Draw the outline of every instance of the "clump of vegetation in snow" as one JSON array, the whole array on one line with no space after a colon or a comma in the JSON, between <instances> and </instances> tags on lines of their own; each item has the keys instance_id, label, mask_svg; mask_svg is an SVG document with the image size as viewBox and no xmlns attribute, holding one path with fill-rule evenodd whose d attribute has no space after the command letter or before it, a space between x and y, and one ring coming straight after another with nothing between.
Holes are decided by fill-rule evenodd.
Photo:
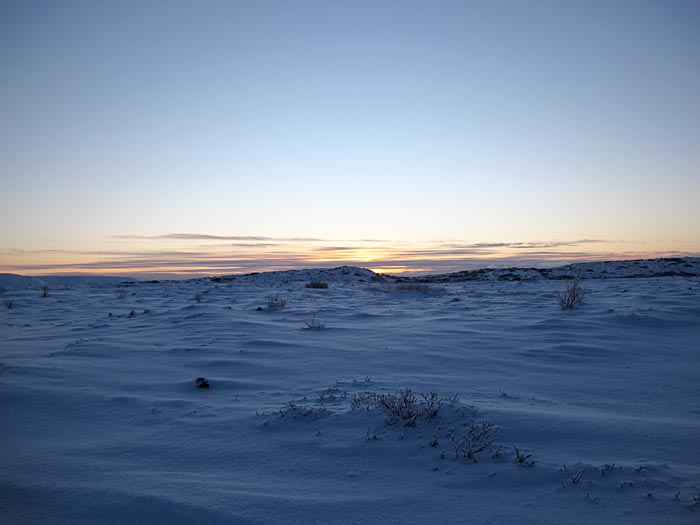
<instances>
[{"instance_id":1,"label":"clump of vegetation in snow","mask_svg":"<svg viewBox=\"0 0 700 525\"><path fill-rule=\"evenodd\" d=\"M310 321L306 321L305 323L305 327L302 328L306 330L311 330L318 331L323 329L326 327L326 323L321 322L318 318L317 320L315 314Z\"/></svg>"},{"instance_id":2,"label":"clump of vegetation in snow","mask_svg":"<svg viewBox=\"0 0 700 525\"><path fill-rule=\"evenodd\" d=\"M460 438L453 438L452 444L457 458L461 457L475 462L477 454L491 449L492 445L497 439L492 433L495 428L495 424L488 421L478 424L475 421L471 421L465 434Z\"/></svg>"},{"instance_id":3,"label":"clump of vegetation in snow","mask_svg":"<svg viewBox=\"0 0 700 525\"><path fill-rule=\"evenodd\" d=\"M325 416L329 413L323 404L319 407L310 406L299 404L294 400L292 399L287 404L285 408L279 410L280 415L282 418L287 417L309 421L313 421L321 418Z\"/></svg>"},{"instance_id":4,"label":"clump of vegetation in snow","mask_svg":"<svg viewBox=\"0 0 700 525\"><path fill-rule=\"evenodd\" d=\"M116 297L117 299L122 300L126 298L127 294L127 290L125 289L118 289L116 293Z\"/></svg>"},{"instance_id":5,"label":"clump of vegetation in snow","mask_svg":"<svg viewBox=\"0 0 700 525\"><path fill-rule=\"evenodd\" d=\"M16 302L13 300L5 299L4 301L4 305L9 309L14 309L16 306Z\"/></svg>"},{"instance_id":6,"label":"clump of vegetation in snow","mask_svg":"<svg viewBox=\"0 0 700 525\"><path fill-rule=\"evenodd\" d=\"M328 283L318 280L312 280L304 285L306 288L317 289L327 289L328 287Z\"/></svg>"},{"instance_id":7,"label":"clump of vegetation in snow","mask_svg":"<svg viewBox=\"0 0 700 525\"><path fill-rule=\"evenodd\" d=\"M566 464L563 464L563 471L566 475L568 481L573 485L577 485L581 480L585 471L585 468L580 468L574 473L568 470ZM563 488L564 486L564 480L561 478L560 482Z\"/></svg>"},{"instance_id":8,"label":"clump of vegetation in snow","mask_svg":"<svg viewBox=\"0 0 700 525\"><path fill-rule=\"evenodd\" d=\"M41 297L44 298L49 296L49 289L48 285L44 285L42 288Z\"/></svg>"},{"instance_id":9,"label":"clump of vegetation in snow","mask_svg":"<svg viewBox=\"0 0 700 525\"><path fill-rule=\"evenodd\" d=\"M330 405L340 410L349 401L351 413L361 412L371 422L380 412L385 415L382 427L367 427L366 440L372 442L383 441L382 436L389 433L398 433L398 439L403 440L407 432L413 432L420 443L420 448L435 449L446 441L453 448L455 461L477 462L485 454L495 462L509 456L517 466L534 467L536 463L530 454L523 453L514 444L512 452L496 445L498 428L493 421L476 421L476 408L458 404L458 395L443 397L434 392L416 394L409 387L392 393L379 393L367 390L350 393L341 389L341 382L335 384L322 391L315 402L308 402L306 396L299 401L291 399L279 412L281 418L290 418L308 422L317 420L331 414ZM442 448L439 454L441 460L448 459L448 449ZM369 383L369 377L363 382L352 382L355 386ZM271 423L267 420L263 426ZM434 470L440 469L434 465Z\"/></svg>"},{"instance_id":10,"label":"clump of vegetation in snow","mask_svg":"<svg viewBox=\"0 0 700 525\"><path fill-rule=\"evenodd\" d=\"M532 454L523 454L519 448L514 445L513 446L516 463L521 466L528 467L534 467L536 463L532 458Z\"/></svg>"},{"instance_id":11,"label":"clump of vegetation in snow","mask_svg":"<svg viewBox=\"0 0 700 525\"><path fill-rule=\"evenodd\" d=\"M363 409L370 410L372 406L376 404L376 394L369 392L358 392L350 395L351 403L351 410L355 411Z\"/></svg>"},{"instance_id":12,"label":"clump of vegetation in snow","mask_svg":"<svg viewBox=\"0 0 700 525\"><path fill-rule=\"evenodd\" d=\"M404 421L404 426L415 426L415 421L422 413L422 407L418 404L418 399L409 387L393 394L381 394L376 397L376 405L384 409L389 415L388 424L394 424L399 420Z\"/></svg>"},{"instance_id":13,"label":"clump of vegetation in snow","mask_svg":"<svg viewBox=\"0 0 700 525\"><path fill-rule=\"evenodd\" d=\"M442 407L445 402L452 404L456 402L457 396L445 398L441 398L437 393L432 391L426 394L421 394L420 398L415 395L409 387L392 394L380 394L375 396L375 405L387 411L388 417L386 421L388 425L394 425L402 420L404 427L415 427L417 419L423 418L427 421L437 418Z\"/></svg>"},{"instance_id":14,"label":"clump of vegetation in snow","mask_svg":"<svg viewBox=\"0 0 700 525\"><path fill-rule=\"evenodd\" d=\"M575 280L566 286L568 287L562 292L557 293L557 299L562 310L570 310L580 305L584 302L585 295L585 291L578 280Z\"/></svg>"},{"instance_id":15,"label":"clump of vegetation in snow","mask_svg":"<svg viewBox=\"0 0 700 525\"><path fill-rule=\"evenodd\" d=\"M415 283L406 283L398 284L396 288L397 291L406 292L414 292L423 294L428 295L435 295L444 291L440 288L417 282Z\"/></svg>"},{"instance_id":16,"label":"clump of vegetation in snow","mask_svg":"<svg viewBox=\"0 0 700 525\"><path fill-rule=\"evenodd\" d=\"M280 310L286 306L286 300L282 298L277 294L275 296L271 295L266 297L265 311L270 312L276 311Z\"/></svg>"}]
</instances>

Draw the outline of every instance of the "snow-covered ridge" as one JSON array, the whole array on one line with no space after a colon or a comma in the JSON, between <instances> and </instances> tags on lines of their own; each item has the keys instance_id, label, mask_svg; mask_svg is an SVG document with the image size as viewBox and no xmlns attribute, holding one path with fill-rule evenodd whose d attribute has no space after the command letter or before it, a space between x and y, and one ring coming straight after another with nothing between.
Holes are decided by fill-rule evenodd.
<instances>
[{"instance_id":1,"label":"snow-covered ridge","mask_svg":"<svg viewBox=\"0 0 700 525\"><path fill-rule=\"evenodd\" d=\"M0 287L10 289L39 289L46 285L52 288L59 288L80 286L87 285L115 285L127 281L135 281L135 279L126 277L103 276L83 275L64 275L42 276L26 276L8 273L2 273L0 276Z\"/></svg>"},{"instance_id":2,"label":"snow-covered ridge","mask_svg":"<svg viewBox=\"0 0 700 525\"><path fill-rule=\"evenodd\" d=\"M667 276L690 277L700 276L700 257L686 257L684 258L666 258L643 260L610 261L577 263L551 268L495 268L470 270L444 274L429 275L411 278L401 277L399 281L438 282L495 281L534 281L543 279L549 280L586 279L641 278L662 277Z\"/></svg>"},{"instance_id":3,"label":"snow-covered ridge","mask_svg":"<svg viewBox=\"0 0 700 525\"><path fill-rule=\"evenodd\" d=\"M368 269L351 266L345 266L328 269L311 269L279 271L218 277L210 278L216 282L238 282L248 284L264 285L285 284L297 282L308 282L314 280L331 283L409 282L439 283L444 282L489 281L526 281L549 280L634 278L646 278L670 276L689 277L700 276L700 257L686 257L684 258L662 258L658 259L575 263L551 268L489 268L413 277L409 276L395 276L378 274Z\"/></svg>"},{"instance_id":4,"label":"snow-covered ridge","mask_svg":"<svg viewBox=\"0 0 700 525\"><path fill-rule=\"evenodd\" d=\"M526 281L582 279L646 278L671 276L686 277L700 277L700 257L685 257L642 260L613 261L576 263L552 268L488 268L441 274L433 274L414 277L378 274L369 269L352 266L275 271L204 278L217 283L232 282L243 284L266 286L315 281L330 283L377 283L410 282L435 283L478 281ZM0 275L0 288L11 289L40 289L45 285L51 288L62 288L89 285L116 285L126 282L134 282L138 279L126 277L79 275L67 276L26 276L5 273ZM199 282L202 278L188 280Z\"/></svg>"},{"instance_id":5,"label":"snow-covered ridge","mask_svg":"<svg viewBox=\"0 0 700 525\"><path fill-rule=\"evenodd\" d=\"M315 281L339 283L354 283L385 282L387 278L368 269L351 266L340 266L342 267L278 271L216 277L210 279L215 282L227 282L231 281L240 283L261 285L284 284L295 282L306 282Z\"/></svg>"}]
</instances>

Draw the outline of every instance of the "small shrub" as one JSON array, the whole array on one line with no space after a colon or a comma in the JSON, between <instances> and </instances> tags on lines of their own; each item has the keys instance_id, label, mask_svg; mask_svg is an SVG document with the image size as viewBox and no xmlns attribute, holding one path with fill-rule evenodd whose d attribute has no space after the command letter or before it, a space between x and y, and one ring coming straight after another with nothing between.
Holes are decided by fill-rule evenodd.
<instances>
[{"instance_id":1,"label":"small shrub","mask_svg":"<svg viewBox=\"0 0 700 525\"><path fill-rule=\"evenodd\" d=\"M117 290L116 294L116 298L120 300L122 300L126 298L127 294L127 290L123 289L119 289L121 290Z\"/></svg>"},{"instance_id":2,"label":"small shrub","mask_svg":"<svg viewBox=\"0 0 700 525\"><path fill-rule=\"evenodd\" d=\"M0 286L0 294L4 294L7 290L7 288Z\"/></svg>"},{"instance_id":3,"label":"small shrub","mask_svg":"<svg viewBox=\"0 0 700 525\"><path fill-rule=\"evenodd\" d=\"M318 407L311 407L304 405L297 404L295 400L290 400L284 408L279 411L281 418L290 417L295 419L299 419L307 421L313 421L321 418L329 414L329 412L324 406Z\"/></svg>"},{"instance_id":4,"label":"small shrub","mask_svg":"<svg viewBox=\"0 0 700 525\"><path fill-rule=\"evenodd\" d=\"M415 426L416 419L423 414L423 407L419 404L418 399L409 387L394 394L381 394L377 396L376 405L382 408L390 415L388 422L390 424L394 424L399 420L405 421L404 426L409 427Z\"/></svg>"},{"instance_id":5,"label":"small shrub","mask_svg":"<svg viewBox=\"0 0 700 525\"><path fill-rule=\"evenodd\" d=\"M386 430L382 431L372 430L371 433L369 428L367 428L367 432L366 433L367 437L367 441L380 441L383 439L380 436L386 433Z\"/></svg>"},{"instance_id":6,"label":"small shrub","mask_svg":"<svg viewBox=\"0 0 700 525\"><path fill-rule=\"evenodd\" d=\"M585 291L581 286L578 280L575 280L568 285L565 291L557 293L557 299L562 310L570 310L580 305L584 302L585 295Z\"/></svg>"},{"instance_id":7,"label":"small shrub","mask_svg":"<svg viewBox=\"0 0 700 525\"><path fill-rule=\"evenodd\" d=\"M585 471L585 467L580 469L574 473L570 472L567 468L566 464L563 464L563 470L567 476L568 480L571 484L576 485L580 482ZM563 487L563 480L562 485Z\"/></svg>"},{"instance_id":8,"label":"small shrub","mask_svg":"<svg viewBox=\"0 0 700 525\"><path fill-rule=\"evenodd\" d=\"M198 303L200 303L201 302L203 297L203 293L199 292L196 292L194 296L194 300Z\"/></svg>"},{"instance_id":9,"label":"small shrub","mask_svg":"<svg viewBox=\"0 0 700 525\"><path fill-rule=\"evenodd\" d=\"M494 423L488 421L478 424L472 421L469 426L468 430L464 437L453 442L456 456L459 457L460 455L464 458L475 462L477 454L491 448L491 445L498 439L490 435L495 427Z\"/></svg>"},{"instance_id":10,"label":"small shrub","mask_svg":"<svg viewBox=\"0 0 700 525\"><path fill-rule=\"evenodd\" d=\"M601 468L601 474L603 477L607 474L611 472L614 472L615 468L615 463L611 464L613 465L607 464L606 464L602 467Z\"/></svg>"},{"instance_id":11,"label":"small shrub","mask_svg":"<svg viewBox=\"0 0 700 525\"><path fill-rule=\"evenodd\" d=\"M329 285L325 282L318 280L312 280L304 285L306 288L319 289L327 289Z\"/></svg>"},{"instance_id":12,"label":"small shrub","mask_svg":"<svg viewBox=\"0 0 700 525\"><path fill-rule=\"evenodd\" d=\"M434 391L420 394L420 400L409 387L393 394L379 394L375 396L375 405L385 410L389 416L385 422L389 425L394 425L400 420L404 422L404 427L414 427L418 418L423 418L427 421L438 418L440 410L445 402L453 406L459 396L455 395L450 397L442 398Z\"/></svg>"},{"instance_id":13,"label":"small shrub","mask_svg":"<svg viewBox=\"0 0 700 525\"><path fill-rule=\"evenodd\" d=\"M13 300L5 299L4 301L4 305L9 309L14 309L16 306L16 302Z\"/></svg>"},{"instance_id":14,"label":"small shrub","mask_svg":"<svg viewBox=\"0 0 700 525\"><path fill-rule=\"evenodd\" d=\"M436 392L432 391L427 394L420 394L424 402L424 413L427 420L434 419L438 417L441 408L444 400L438 396Z\"/></svg>"},{"instance_id":15,"label":"small shrub","mask_svg":"<svg viewBox=\"0 0 700 525\"><path fill-rule=\"evenodd\" d=\"M532 454L525 454L521 453L520 449L514 445L513 446L514 451L516 458L516 463L521 466L528 467L534 467L536 463L532 458Z\"/></svg>"},{"instance_id":16,"label":"small shrub","mask_svg":"<svg viewBox=\"0 0 700 525\"><path fill-rule=\"evenodd\" d=\"M365 409L369 410L372 405L376 402L376 394L369 392L359 392L351 395L350 399L351 401L351 410L356 411L361 409Z\"/></svg>"},{"instance_id":17,"label":"small shrub","mask_svg":"<svg viewBox=\"0 0 700 525\"><path fill-rule=\"evenodd\" d=\"M48 297L49 295L49 289L48 285L44 285L42 288L41 297L44 298Z\"/></svg>"},{"instance_id":18,"label":"small shrub","mask_svg":"<svg viewBox=\"0 0 700 525\"><path fill-rule=\"evenodd\" d=\"M320 393L317 400L317 404L323 405L326 403L332 403L337 401L338 397L336 396L331 386L328 389Z\"/></svg>"},{"instance_id":19,"label":"small shrub","mask_svg":"<svg viewBox=\"0 0 700 525\"><path fill-rule=\"evenodd\" d=\"M314 316L310 321L306 321L305 323L306 327L302 327L306 330L312 330L319 331L325 328L326 326L327 325L319 320Z\"/></svg>"},{"instance_id":20,"label":"small shrub","mask_svg":"<svg viewBox=\"0 0 700 525\"><path fill-rule=\"evenodd\" d=\"M271 312L280 310L285 307L286 301L277 294L266 297L266 302L265 311Z\"/></svg>"}]
</instances>

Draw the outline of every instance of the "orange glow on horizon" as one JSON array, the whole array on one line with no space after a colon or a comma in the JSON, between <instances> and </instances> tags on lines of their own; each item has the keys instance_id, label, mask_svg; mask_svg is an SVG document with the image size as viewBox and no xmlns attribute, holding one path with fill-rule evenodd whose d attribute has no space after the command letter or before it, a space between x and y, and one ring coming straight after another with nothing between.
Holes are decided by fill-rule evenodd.
<instances>
[{"instance_id":1,"label":"orange glow on horizon","mask_svg":"<svg viewBox=\"0 0 700 525\"><path fill-rule=\"evenodd\" d=\"M397 274L444 273L490 266L550 266L583 261L635 259L650 259L660 257L695 255L691 252L674 251L663 245L664 250L649 251L649 245L601 241L578 241L539 243L469 243L465 241L437 241L429 242L347 241L271 240L265 243L214 243L197 239L156 240L152 242L111 239L100 246L105 251L51 250L0 251L0 273L14 273L32 276L49 275L78 275L157 276L181 278L348 265L369 268L378 273ZM623 246L629 251L618 251Z\"/></svg>"}]
</instances>

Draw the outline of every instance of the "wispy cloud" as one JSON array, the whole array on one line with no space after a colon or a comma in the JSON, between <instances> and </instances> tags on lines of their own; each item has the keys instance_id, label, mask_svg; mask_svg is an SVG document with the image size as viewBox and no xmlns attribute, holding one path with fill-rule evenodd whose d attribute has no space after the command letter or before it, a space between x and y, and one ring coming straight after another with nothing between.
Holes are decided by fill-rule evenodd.
<instances>
[{"instance_id":1,"label":"wispy cloud","mask_svg":"<svg viewBox=\"0 0 700 525\"><path fill-rule=\"evenodd\" d=\"M324 239L305 237L277 237L244 235L220 235L196 233L170 233L166 234L149 236L147 235L127 234L115 235L114 238L122 239L159 240L190 240L194 241L203 240L249 241L267 241L290 242L320 242Z\"/></svg>"},{"instance_id":2,"label":"wispy cloud","mask_svg":"<svg viewBox=\"0 0 700 525\"><path fill-rule=\"evenodd\" d=\"M443 244L444 247L461 248L474 248L478 249L487 248L532 249L566 247L601 243L612 244L621 241L612 241L600 239L580 239L578 240L555 241L541 242L512 242L490 243L464 243L460 242L448 244Z\"/></svg>"},{"instance_id":3,"label":"wispy cloud","mask_svg":"<svg viewBox=\"0 0 700 525\"><path fill-rule=\"evenodd\" d=\"M599 239L581 239L532 242L470 242L458 240L428 242L419 244L406 241L333 241L302 237L281 238L251 235L220 235L176 233L154 236L120 236L122 249L85 251L71 250L0 250L0 271L19 273L73 273L77 272L147 276L178 275L182 276L231 274L280 269L294 269L323 266L356 265L394 272L427 272L434 273L494 266L544 266L578 261L623 258L639 258L674 255L693 255L679 252L635 252L614 250L615 246L624 242ZM182 249L149 250L135 248L144 245L129 243L129 239L165 239L193 241ZM200 241L222 241L207 244ZM166 247L175 246L170 244L160 244Z\"/></svg>"}]
</instances>

